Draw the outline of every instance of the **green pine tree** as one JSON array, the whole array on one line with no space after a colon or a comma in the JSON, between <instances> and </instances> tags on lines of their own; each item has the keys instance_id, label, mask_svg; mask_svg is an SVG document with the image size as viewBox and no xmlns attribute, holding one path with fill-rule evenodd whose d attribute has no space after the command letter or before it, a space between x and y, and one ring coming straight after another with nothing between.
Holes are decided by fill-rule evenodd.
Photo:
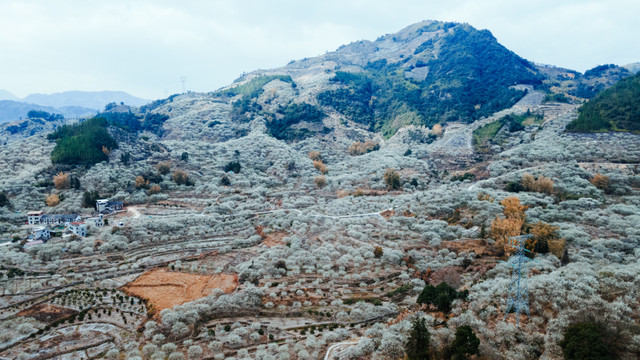
<instances>
[{"instance_id":1,"label":"green pine tree","mask_svg":"<svg viewBox=\"0 0 640 360\"><path fill-rule=\"evenodd\" d=\"M427 360L429 357L430 351L429 353L430 335L428 329L426 326L424 318L418 317L413 323L413 325L409 337L405 346L405 350L409 360Z\"/></svg>"},{"instance_id":2,"label":"green pine tree","mask_svg":"<svg viewBox=\"0 0 640 360\"><path fill-rule=\"evenodd\" d=\"M454 360L465 360L470 355L478 354L478 349L480 342L469 325L459 326L456 330L455 338L451 346L451 349L454 355Z\"/></svg>"},{"instance_id":3,"label":"green pine tree","mask_svg":"<svg viewBox=\"0 0 640 360\"><path fill-rule=\"evenodd\" d=\"M566 331L563 339L560 343L564 356L566 360L608 360L612 358L610 351L604 342L600 328L595 323L588 321L572 324Z\"/></svg>"}]
</instances>

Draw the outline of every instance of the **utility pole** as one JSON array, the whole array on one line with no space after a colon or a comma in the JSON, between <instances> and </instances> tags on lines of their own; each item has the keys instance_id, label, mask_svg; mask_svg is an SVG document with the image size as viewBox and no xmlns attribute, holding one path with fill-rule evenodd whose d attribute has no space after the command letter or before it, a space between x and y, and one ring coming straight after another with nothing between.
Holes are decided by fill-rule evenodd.
<instances>
[{"instance_id":1,"label":"utility pole","mask_svg":"<svg viewBox=\"0 0 640 360\"><path fill-rule=\"evenodd\" d=\"M186 78L185 76L181 76L180 80L182 84L182 92L183 94L186 93Z\"/></svg>"}]
</instances>

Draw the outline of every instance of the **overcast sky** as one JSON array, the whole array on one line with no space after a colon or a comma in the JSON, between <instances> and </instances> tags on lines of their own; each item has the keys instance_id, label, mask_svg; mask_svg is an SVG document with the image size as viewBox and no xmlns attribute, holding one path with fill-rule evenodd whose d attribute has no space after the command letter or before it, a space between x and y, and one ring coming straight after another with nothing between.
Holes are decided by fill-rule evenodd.
<instances>
[{"instance_id":1,"label":"overcast sky","mask_svg":"<svg viewBox=\"0 0 640 360\"><path fill-rule=\"evenodd\" d=\"M35 92L47 93L71 90L122 90L141 97L152 99L181 91L181 76L186 77L186 89L196 91L210 91L230 83L243 72L282 66L291 60L319 55L350 42L364 39L373 40L381 35L395 32L410 24L427 19L466 22L480 29L489 29L502 44L528 60L565 67L581 71L606 63L624 64L640 61L640 1L636 0L436 0L321 0L228 0L104 1L70 0L14 1L0 0L0 87L22 97Z\"/></svg>"}]
</instances>

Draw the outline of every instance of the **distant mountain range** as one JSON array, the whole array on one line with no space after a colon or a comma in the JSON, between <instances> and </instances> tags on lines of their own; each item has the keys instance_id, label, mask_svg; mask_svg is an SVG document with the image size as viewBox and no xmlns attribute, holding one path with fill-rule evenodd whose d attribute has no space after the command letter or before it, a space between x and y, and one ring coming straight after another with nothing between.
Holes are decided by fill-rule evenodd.
<instances>
[{"instance_id":1,"label":"distant mountain range","mask_svg":"<svg viewBox=\"0 0 640 360\"><path fill-rule=\"evenodd\" d=\"M26 118L29 111L34 110L39 110L63 115L66 118L74 118L95 115L99 110L75 106L54 107L9 100L0 100L0 123L14 121Z\"/></svg>"},{"instance_id":2,"label":"distant mountain range","mask_svg":"<svg viewBox=\"0 0 640 360\"><path fill-rule=\"evenodd\" d=\"M0 89L0 100L6 100L17 101L21 100L19 98L8 91L6 90Z\"/></svg>"},{"instance_id":3,"label":"distant mountain range","mask_svg":"<svg viewBox=\"0 0 640 360\"><path fill-rule=\"evenodd\" d=\"M49 94L31 94L23 98L19 98L8 91L0 89L0 122L11 121L26 117L27 112L31 110L39 110L61 114L66 117L79 117L92 115L104 109L105 105L112 102L119 103L123 103L133 106L141 106L150 102L149 100L139 98L122 91L71 91Z\"/></svg>"}]
</instances>

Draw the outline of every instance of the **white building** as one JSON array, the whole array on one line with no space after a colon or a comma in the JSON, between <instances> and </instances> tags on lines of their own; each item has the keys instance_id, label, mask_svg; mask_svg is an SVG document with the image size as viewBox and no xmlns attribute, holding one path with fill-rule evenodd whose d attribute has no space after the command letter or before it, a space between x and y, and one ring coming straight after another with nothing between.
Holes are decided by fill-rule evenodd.
<instances>
[{"instance_id":1,"label":"white building","mask_svg":"<svg viewBox=\"0 0 640 360\"><path fill-rule=\"evenodd\" d=\"M85 221L86 222L90 223L97 227L101 227L104 226L104 218L102 214L100 214L99 217L96 217L86 218Z\"/></svg>"},{"instance_id":2,"label":"white building","mask_svg":"<svg viewBox=\"0 0 640 360\"><path fill-rule=\"evenodd\" d=\"M84 237L87 235L87 225L83 222L72 222L69 227L69 230L74 234L79 236Z\"/></svg>"},{"instance_id":3,"label":"white building","mask_svg":"<svg viewBox=\"0 0 640 360\"><path fill-rule=\"evenodd\" d=\"M41 224L41 219L44 214L44 212L42 211L29 211L28 214L28 224L31 225Z\"/></svg>"},{"instance_id":4,"label":"white building","mask_svg":"<svg viewBox=\"0 0 640 360\"><path fill-rule=\"evenodd\" d=\"M96 210L101 213L108 210L109 200L107 199L100 199L96 201Z\"/></svg>"},{"instance_id":5,"label":"white building","mask_svg":"<svg viewBox=\"0 0 640 360\"><path fill-rule=\"evenodd\" d=\"M45 226L46 227L42 227L34 228L32 231L33 236L35 240L48 240L50 237L50 230L49 228Z\"/></svg>"},{"instance_id":6,"label":"white building","mask_svg":"<svg viewBox=\"0 0 640 360\"><path fill-rule=\"evenodd\" d=\"M106 213L108 213L123 209L123 202L121 201L111 201L107 199L100 199L96 201L96 210L100 213L108 212Z\"/></svg>"}]
</instances>

